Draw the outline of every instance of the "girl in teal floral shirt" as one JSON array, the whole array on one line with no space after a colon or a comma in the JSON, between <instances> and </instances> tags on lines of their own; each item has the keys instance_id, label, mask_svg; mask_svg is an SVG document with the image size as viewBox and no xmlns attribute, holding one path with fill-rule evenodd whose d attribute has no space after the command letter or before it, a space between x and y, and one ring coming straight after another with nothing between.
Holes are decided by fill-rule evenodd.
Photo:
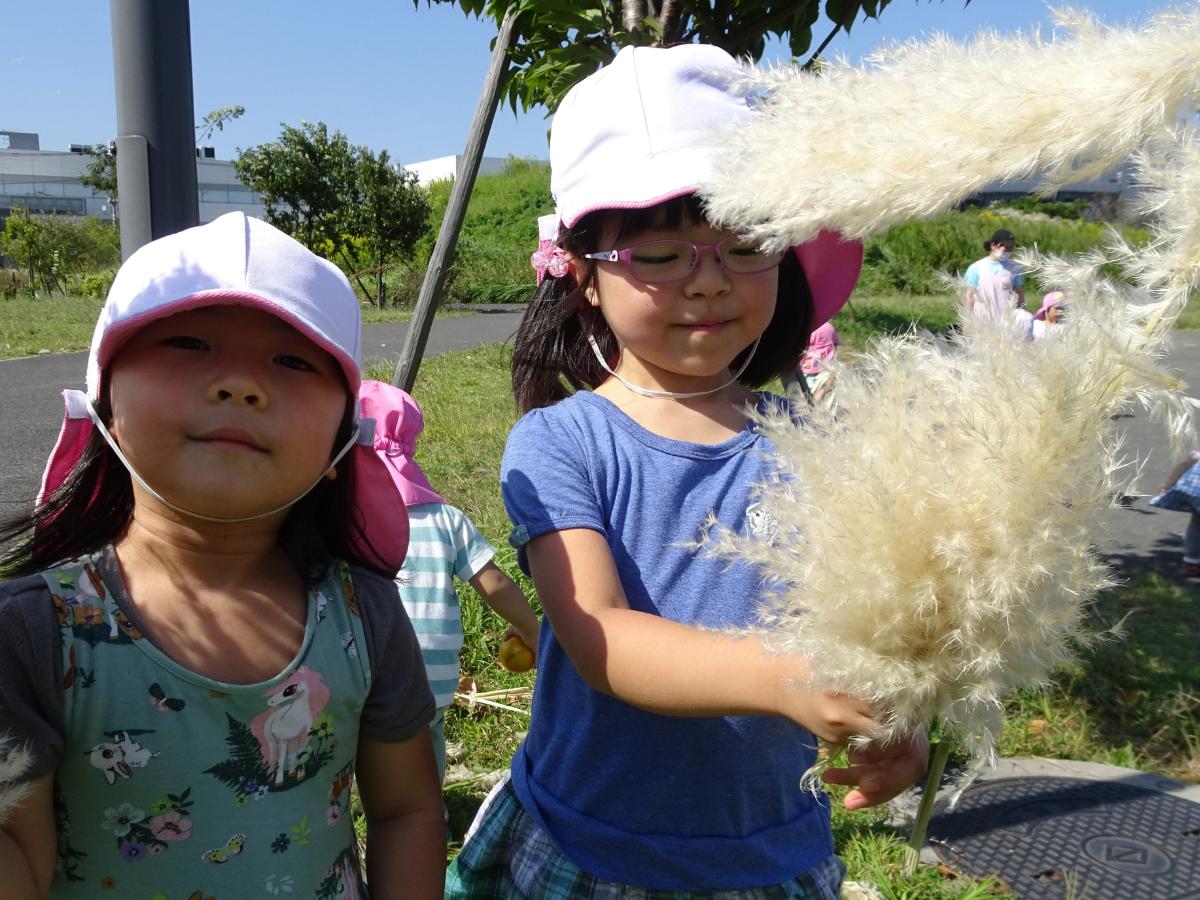
<instances>
[{"instance_id":1,"label":"girl in teal floral shirt","mask_svg":"<svg viewBox=\"0 0 1200 900\"><path fill-rule=\"evenodd\" d=\"M443 806L427 726L435 710L416 641L391 581L408 543L403 504L370 492L370 422L359 422L354 397L360 381L358 302L341 272L264 222L233 214L144 246L121 267L97 325L88 362L87 392L66 391L67 415L33 512L0 532L10 581L0 583L0 867L0 898L367 897L441 897L444 862ZM362 874L349 800L356 774L367 823L367 879Z\"/></svg>"}]
</instances>

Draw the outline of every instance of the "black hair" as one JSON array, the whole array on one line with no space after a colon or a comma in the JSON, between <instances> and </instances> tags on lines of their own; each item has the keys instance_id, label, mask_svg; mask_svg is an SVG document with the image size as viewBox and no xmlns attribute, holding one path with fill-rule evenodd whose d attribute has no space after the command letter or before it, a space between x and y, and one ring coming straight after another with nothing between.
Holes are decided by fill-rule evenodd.
<instances>
[{"instance_id":1,"label":"black hair","mask_svg":"<svg viewBox=\"0 0 1200 900\"><path fill-rule=\"evenodd\" d=\"M92 553L123 536L133 515L133 493L130 475L97 429L93 429L83 453L59 488L32 509L0 523L0 571L6 578L35 574L59 562ZM313 583L325 573L335 557L369 567L391 579L396 573L379 569L378 565L355 550L352 535L371 546L354 500L354 452L349 452L338 463L336 480L323 480L289 510L279 532L280 544L306 583ZM354 401L349 401L334 446L342 447L353 432ZM97 412L107 421L107 403L97 403Z\"/></svg>"},{"instance_id":2,"label":"black hair","mask_svg":"<svg viewBox=\"0 0 1200 900\"><path fill-rule=\"evenodd\" d=\"M515 336L511 370L514 397L520 413L553 404L578 389L598 387L608 376L591 351L587 338L594 335L602 353L611 361L618 353L616 340L599 310L591 306L585 294L594 277L594 263L590 263L581 283L577 284L569 273L561 278L546 275L529 304ZM778 291L774 314L739 382L750 389L795 370L812 330L813 306L811 291L801 263L790 251L780 264ZM604 249L598 246L599 237L614 223L618 227L614 241L653 227L675 228L685 221L698 223L706 221L701 200L694 193L645 209L602 210L586 214L575 226L560 233L556 244L575 256ZM746 349L730 365L736 370L745 360Z\"/></svg>"}]
</instances>

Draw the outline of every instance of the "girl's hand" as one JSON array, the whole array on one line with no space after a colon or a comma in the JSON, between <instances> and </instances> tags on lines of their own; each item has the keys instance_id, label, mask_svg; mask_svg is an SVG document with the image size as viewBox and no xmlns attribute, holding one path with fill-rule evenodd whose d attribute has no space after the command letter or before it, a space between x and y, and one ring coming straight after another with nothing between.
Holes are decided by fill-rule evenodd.
<instances>
[{"instance_id":1,"label":"girl's hand","mask_svg":"<svg viewBox=\"0 0 1200 900\"><path fill-rule=\"evenodd\" d=\"M784 686L782 714L794 720L821 740L833 745L844 745L853 737L872 734L876 728L873 706L868 700L852 695L807 689L801 684L791 683Z\"/></svg>"},{"instance_id":2,"label":"girl's hand","mask_svg":"<svg viewBox=\"0 0 1200 900\"><path fill-rule=\"evenodd\" d=\"M850 791L843 800L844 809L852 811L882 804L893 798L916 782L925 774L928 764L929 747L926 736L921 735L894 745L882 747L873 744L851 748L849 752L850 767L827 769L821 776L826 783L854 786L855 790Z\"/></svg>"},{"instance_id":3,"label":"girl's hand","mask_svg":"<svg viewBox=\"0 0 1200 900\"><path fill-rule=\"evenodd\" d=\"M535 619L533 631L522 629L512 624L505 633L504 640L515 635L528 648L534 660L533 667L536 667L538 645L540 629Z\"/></svg>"}]
</instances>

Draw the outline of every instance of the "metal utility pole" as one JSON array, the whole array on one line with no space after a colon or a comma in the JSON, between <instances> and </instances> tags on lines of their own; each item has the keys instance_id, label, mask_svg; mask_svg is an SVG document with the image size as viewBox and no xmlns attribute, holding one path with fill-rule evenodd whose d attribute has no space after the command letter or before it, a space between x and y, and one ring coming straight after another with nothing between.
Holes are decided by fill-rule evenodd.
<instances>
[{"instance_id":1,"label":"metal utility pole","mask_svg":"<svg viewBox=\"0 0 1200 900\"><path fill-rule=\"evenodd\" d=\"M199 224L189 9L188 0L110 0L117 120L117 169L122 255L124 259L148 241Z\"/></svg>"},{"instance_id":2,"label":"metal utility pole","mask_svg":"<svg viewBox=\"0 0 1200 900\"><path fill-rule=\"evenodd\" d=\"M453 261L457 241L498 102L502 77L507 66L507 52L510 46L518 7L516 3L505 16L496 39L489 67L464 150L461 171L456 173L444 218L435 243L419 294L415 310L393 378L391 383L411 393L449 268Z\"/></svg>"}]
</instances>

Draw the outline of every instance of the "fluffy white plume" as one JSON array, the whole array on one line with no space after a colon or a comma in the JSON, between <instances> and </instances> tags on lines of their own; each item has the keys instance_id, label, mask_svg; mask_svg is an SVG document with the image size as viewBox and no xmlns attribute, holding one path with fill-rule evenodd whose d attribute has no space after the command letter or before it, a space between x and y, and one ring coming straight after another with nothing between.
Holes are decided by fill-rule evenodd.
<instances>
[{"instance_id":1,"label":"fluffy white plume","mask_svg":"<svg viewBox=\"0 0 1200 900\"><path fill-rule=\"evenodd\" d=\"M23 802L29 791L28 785L21 782L21 778L31 769L33 763L32 754L25 749L8 741L0 740L0 827L4 824L13 810Z\"/></svg>"},{"instance_id":2,"label":"fluffy white plume","mask_svg":"<svg viewBox=\"0 0 1200 900\"><path fill-rule=\"evenodd\" d=\"M706 540L713 551L759 565L776 587L764 610L764 632L774 648L811 658L821 686L875 698L887 714L878 739L886 741L923 730L936 718L961 738L978 761L992 758L1004 698L1019 688L1043 684L1076 645L1089 639L1082 623L1089 600L1111 582L1092 546L1100 513L1122 494L1132 469L1123 465L1113 415L1132 399L1160 414L1177 436L1188 432L1199 404L1182 393L1183 385L1159 365L1170 327L1200 279L1200 156L1194 134L1156 136L1140 156L1139 169L1157 218L1151 244L1135 252L1114 234L1110 248L1077 261L1028 256L1072 296L1068 325L1033 345L1017 338L1006 324L968 318L955 344L910 334L881 340L852 365L835 365L836 408L817 408L800 424L784 409L759 417L774 442L778 479L763 488L762 502L779 527L770 541L713 527ZM1100 265L1119 260L1135 284L1101 278Z\"/></svg>"},{"instance_id":3,"label":"fluffy white plume","mask_svg":"<svg viewBox=\"0 0 1200 900\"><path fill-rule=\"evenodd\" d=\"M926 216L948 208L995 180L1039 176L1046 190L1096 175L1127 158L1153 130L1173 122L1178 111L1196 98L1200 77L1200 8L1185 12L1160 14L1140 30L1102 26L1080 15L1059 14L1065 36L1052 38L985 35L964 46L943 38L894 47L860 68L837 62L814 74L787 66L770 71L748 68L744 77L765 95L763 119L725 135L727 153L705 192L711 217L774 246L797 244L826 227L859 238L914 216Z\"/></svg>"}]
</instances>

